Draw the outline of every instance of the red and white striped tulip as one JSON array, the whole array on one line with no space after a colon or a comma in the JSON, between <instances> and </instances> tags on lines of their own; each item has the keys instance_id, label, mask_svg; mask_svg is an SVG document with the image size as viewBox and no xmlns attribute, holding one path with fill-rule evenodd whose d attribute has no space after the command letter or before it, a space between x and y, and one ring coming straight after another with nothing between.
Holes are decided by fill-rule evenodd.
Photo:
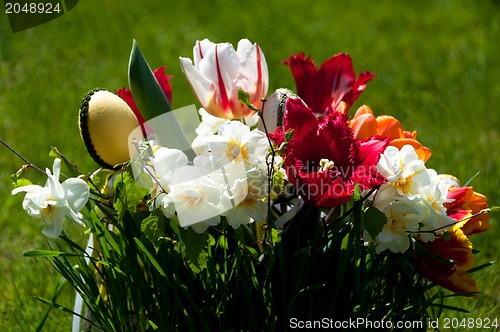
<instances>
[{"instance_id":1,"label":"red and white striped tulip","mask_svg":"<svg viewBox=\"0 0 500 332\"><path fill-rule=\"evenodd\" d=\"M193 49L193 60L181 57L180 60L182 69L194 92L202 106L207 112L216 117L230 119L242 119L256 113L238 100L238 90L241 89L249 94L251 103L255 108L260 109L262 105L262 98L266 97L268 86L268 68L263 52L257 44L253 44L247 39L240 40L236 51L230 43L214 43L208 40L197 41Z\"/></svg>"}]
</instances>

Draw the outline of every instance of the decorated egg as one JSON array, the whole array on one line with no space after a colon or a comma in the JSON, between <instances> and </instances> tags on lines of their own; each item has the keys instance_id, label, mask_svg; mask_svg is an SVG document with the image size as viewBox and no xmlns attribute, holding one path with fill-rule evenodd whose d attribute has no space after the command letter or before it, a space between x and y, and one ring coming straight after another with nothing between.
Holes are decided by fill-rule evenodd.
<instances>
[{"instance_id":1,"label":"decorated egg","mask_svg":"<svg viewBox=\"0 0 500 332\"><path fill-rule=\"evenodd\" d=\"M139 124L134 113L127 103L121 98L115 94L105 89L93 89L84 98L81 105L79 113L79 126L81 135L87 149L92 158L101 166L108 169L114 169L130 159L129 155L128 136Z\"/></svg>"},{"instance_id":2,"label":"decorated egg","mask_svg":"<svg viewBox=\"0 0 500 332\"><path fill-rule=\"evenodd\" d=\"M273 92L270 96L266 98L264 105L263 112L263 118L259 120L258 130L265 131L266 128L268 133L273 133L277 127L283 126L283 120L284 114L286 110L286 103L289 98L300 98L288 89L280 88ZM265 124L265 129L264 127L263 120Z\"/></svg>"}]
</instances>

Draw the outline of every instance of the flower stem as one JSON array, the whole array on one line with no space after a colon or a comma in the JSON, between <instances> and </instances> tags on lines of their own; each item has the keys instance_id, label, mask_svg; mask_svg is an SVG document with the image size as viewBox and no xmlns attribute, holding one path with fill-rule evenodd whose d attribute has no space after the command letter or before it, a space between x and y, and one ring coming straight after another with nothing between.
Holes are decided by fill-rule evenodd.
<instances>
[{"instance_id":1,"label":"flower stem","mask_svg":"<svg viewBox=\"0 0 500 332\"><path fill-rule=\"evenodd\" d=\"M8 149L20 158L26 163L26 167L30 167L46 175L46 172L33 164L27 159L11 147L11 146L1 139L0 138L0 143L2 144Z\"/></svg>"}]
</instances>

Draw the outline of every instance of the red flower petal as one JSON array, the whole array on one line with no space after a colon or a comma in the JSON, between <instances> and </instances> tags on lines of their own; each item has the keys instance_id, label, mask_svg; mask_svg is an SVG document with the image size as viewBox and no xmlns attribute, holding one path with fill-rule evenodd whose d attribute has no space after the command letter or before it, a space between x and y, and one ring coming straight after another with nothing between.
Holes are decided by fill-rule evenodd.
<instances>
[{"instance_id":1,"label":"red flower petal","mask_svg":"<svg viewBox=\"0 0 500 332\"><path fill-rule=\"evenodd\" d=\"M142 126L142 125L145 121L137 107L137 106L132 96L132 92L128 89L123 87L121 89L117 90L117 94L127 103L134 113L137 119L139 124Z\"/></svg>"},{"instance_id":2,"label":"red flower petal","mask_svg":"<svg viewBox=\"0 0 500 332\"><path fill-rule=\"evenodd\" d=\"M316 73L317 71L314 63L310 57L305 57L304 53L300 53L296 55L292 55L289 59L284 61L284 64L288 65L290 68L294 77L296 85L297 93L315 112L320 112L322 103L321 99L324 94L324 91L317 91L315 82L316 80Z\"/></svg>"},{"instance_id":3,"label":"red flower petal","mask_svg":"<svg viewBox=\"0 0 500 332\"><path fill-rule=\"evenodd\" d=\"M365 72L359 75L357 80L354 83L351 90L346 94L342 100L346 102L348 107L349 107L358 99L360 95L366 88L366 83L371 80L376 76L369 71L365 71Z\"/></svg>"},{"instance_id":4,"label":"red flower petal","mask_svg":"<svg viewBox=\"0 0 500 332\"><path fill-rule=\"evenodd\" d=\"M285 132L292 128L294 131L294 139L301 140L302 137L306 135L310 132L317 129L318 121L313 112L310 108L306 106L302 100L298 98L289 98L286 103L286 111L284 115L283 124L285 128Z\"/></svg>"},{"instance_id":5,"label":"red flower petal","mask_svg":"<svg viewBox=\"0 0 500 332\"><path fill-rule=\"evenodd\" d=\"M388 137L377 136L365 141L360 143L359 152L359 156L361 159L363 164L369 166L376 166L379 161L381 153L382 154L391 140Z\"/></svg>"},{"instance_id":6,"label":"red flower petal","mask_svg":"<svg viewBox=\"0 0 500 332\"><path fill-rule=\"evenodd\" d=\"M296 83L297 93L315 113L328 113L335 110L342 100L346 103L347 108L352 105L366 87L366 83L375 76L368 71L363 73L356 79L351 57L345 53L341 53L333 56L322 64L318 70L310 57L305 57L303 52L292 56L284 62L290 67Z\"/></svg>"},{"instance_id":7,"label":"red flower petal","mask_svg":"<svg viewBox=\"0 0 500 332\"><path fill-rule=\"evenodd\" d=\"M172 105L172 89L171 85L169 81L172 77L171 75L166 75L165 72L166 67L164 66L160 66L162 67L157 68L153 73L167 99L170 105L171 103Z\"/></svg>"},{"instance_id":8,"label":"red flower petal","mask_svg":"<svg viewBox=\"0 0 500 332\"><path fill-rule=\"evenodd\" d=\"M312 111L299 98L292 98L287 101L284 123L284 131L294 129L294 134L286 148L285 168L289 179L295 186L298 194L306 201L318 207L329 208L348 202L351 198L357 182L363 189L371 189L385 182L385 178L379 174L376 168L380 155L387 146L389 139L378 137L361 142L355 139L346 119L346 115L338 112L333 112L318 120ZM273 137L282 140L283 128L278 128ZM325 160L332 165L325 169Z\"/></svg>"}]
</instances>

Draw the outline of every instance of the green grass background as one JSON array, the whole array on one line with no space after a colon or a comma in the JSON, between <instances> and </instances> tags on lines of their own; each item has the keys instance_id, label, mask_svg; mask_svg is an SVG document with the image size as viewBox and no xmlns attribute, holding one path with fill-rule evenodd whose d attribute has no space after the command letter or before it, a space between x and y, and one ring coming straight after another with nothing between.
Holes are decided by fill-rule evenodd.
<instances>
[{"instance_id":1,"label":"green grass background","mask_svg":"<svg viewBox=\"0 0 500 332\"><path fill-rule=\"evenodd\" d=\"M169 73L173 74L173 108L182 107L196 102L180 69L178 56L191 56L195 40L207 37L214 41L236 43L243 37L259 43L265 54L270 72L270 91L280 87L295 88L288 68L280 63L290 55L302 51L313 56L318 64L336 52L347 52L352 55L357 73L369 69L377 75L356 105L367 104L378 114L395 115L408 130L417 130L419 139L434 151L428 166L442 173L454 174L465 182L477 172L482 172L473 182L476 190L487 195L492 205L500 205L500 110L500 25L500 1L435 0L405 1L223 1L80 1L73 10L52 22L21 32L12 34L6 13L0 13L0 137L39 167L51 167L52 161L47 155L51 146L57 146L86 173L96 169L79 136L77 118L80 101L87 91L95 87L103 87L113 90L127 84L127 66L132 40L136 39L152 67L166 65ZM9 176L24 163L6 149L0 147L0 257L0 330L5 331L32 331L46 308L33 296L50 297L58 277L46 261L23 257L23 251L48 247L47 240L40 232L40 225L28 217L21 208L22 196L12 197ZM441 317L500 318L500 269L498 265L475 274L483 293L475 298L455 298L446 303L470 309L470 314L447 312ZM482 252L477 257L478 264L498 259L500 233L497 215L491 217L494 227L490 231L472 237L474 247ZM53 310L45 331L70 331L71 316ZM66 305L72 305L73 296L68 288L61 300ZM75 226L67 222L66 227L83 240ZM33 171L29 175L42 181Z\"/></svg>"}]
</instances>

